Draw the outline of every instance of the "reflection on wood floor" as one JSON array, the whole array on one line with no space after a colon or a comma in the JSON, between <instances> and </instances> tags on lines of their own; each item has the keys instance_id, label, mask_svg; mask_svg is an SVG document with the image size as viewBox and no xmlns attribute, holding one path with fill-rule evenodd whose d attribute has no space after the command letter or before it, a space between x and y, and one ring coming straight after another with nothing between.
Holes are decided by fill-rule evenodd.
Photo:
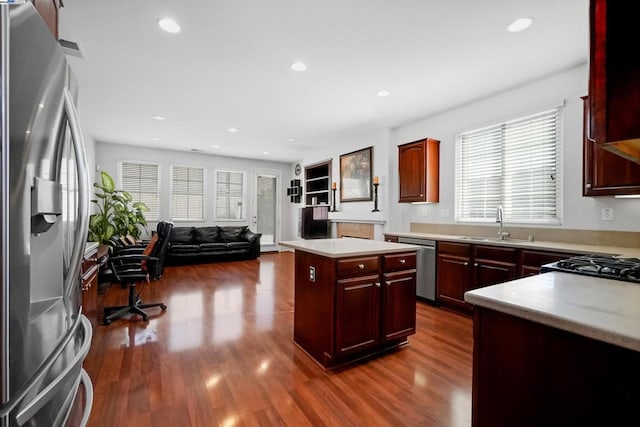
<instances>
[{"instance_id":1,"label":"reflection on wood floor","mask_svg":"<svg viewBox=\"0 0 640 427\"><path fill-rule=\"evenodd\" d=\"M293 344L293 253L265 253L257 260L220 263L165 268L164 278L145 287L142 297L146 302L163 301L169 306L165 313L149 308L150 322L144 323L139 316L117 320L107 327L96 321L92 346L85 365L94 384L94 404L89 426L141 426L332 425L380 425L469 426L471 422L472 323L469 318L421 303L417 311L417 334L409 337L410 345L392 353L335 371L325 371ZM115 284L99 301L99 306L125 303L127 290Z\"/></svg>"}]
</instances>

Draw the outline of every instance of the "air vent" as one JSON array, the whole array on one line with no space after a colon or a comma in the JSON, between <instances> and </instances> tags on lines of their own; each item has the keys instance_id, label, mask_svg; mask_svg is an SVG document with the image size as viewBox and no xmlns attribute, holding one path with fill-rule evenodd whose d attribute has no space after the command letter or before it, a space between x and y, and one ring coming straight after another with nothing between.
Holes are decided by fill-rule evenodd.
<instances>
[{"instance_id":1,"label":"air vent","mask_svg":"<svg viewBox=\"0 0 640 427\"><path fill-rule=\"evenodd\" d=\"M59 39L59 43L66 55L74 56L83 59L87 59L84 53L84 49L82 47L80 43L63 39Z\"/></svg>"},{"instance_id":2,"label":"air vent","mask_svg":"<svg viewBox=\"0 0 640 427\"><path fill-rule=\"evenodd\" d=\"M202 150L195 148L191 148L190 151L193 152L198 152Z\"/></svg>"}]
</instances>

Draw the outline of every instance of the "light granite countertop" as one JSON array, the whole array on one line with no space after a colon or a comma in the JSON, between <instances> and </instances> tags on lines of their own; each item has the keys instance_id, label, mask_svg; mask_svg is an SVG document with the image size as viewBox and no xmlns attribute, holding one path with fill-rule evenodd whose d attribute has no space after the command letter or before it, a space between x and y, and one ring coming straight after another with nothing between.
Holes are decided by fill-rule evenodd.
<instances>
[{"instance_id":1,"label":"light granite countertop","mask_svg":"<svg viewBox=\"0 0 640 427\"><path fill-rule=\"evenodd\" d=\"M465 292L465 300L469 303L515 316L640 352L640 284L560 272L550 272Z\"/></svg>"},{"instance_id":2,"label":"light granite countertop","mask_svg":"<svg viewBox=\"0 0 640 427\"><path fill-rule=\"evenodd\" d=\"M590 245L571 243L547 241L507 240L501 241L491 238L485 239L474 237L455 235L412 232L389 232L385 234L403 237L419 238L432 240L489 245L514 247L583 254L614 255L614 256L640 258L640 248L621 247L613 246Z\"/></svg>"},{"instance_id":3,"label":"light granite countertop","mask_svg":"<svg viewBox=\"0 0 640 427\"><path fill-rule=\"evenodd\" d=\"M288 241L279 242L280 245L307 252L331 258L339 258L355 256L377 255L388 253L394 253L410 251L417 251L421 247L416 245L406 244L364 239L343 237L338 239L319 239Z\"/></svg>"}]
</instances>

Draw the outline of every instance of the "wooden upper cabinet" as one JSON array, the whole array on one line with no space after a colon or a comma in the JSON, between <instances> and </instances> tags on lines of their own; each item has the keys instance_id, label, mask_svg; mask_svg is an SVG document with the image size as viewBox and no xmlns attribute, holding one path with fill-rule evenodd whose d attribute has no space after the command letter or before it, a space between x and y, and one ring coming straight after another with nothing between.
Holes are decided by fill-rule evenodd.
<instances>
[{"instance_id":1,"label":"wooden upper cabinet","mask_svg":"<svg viewBox=\"0 0 640 427\"><path fill-rule=\"evenodd\" d=\"M640 74L640 57L634 49L640 42L640 34L637 30L636 16L627 2L608 0L590 0L590 58L589 103L590 114L587 137L608 150L640 163Z\"/></svg>"},{"instance_id":2,"label":"wooden upper cabinet","mask_svg":"<svg viewBox=\"0 0 640 427\"><path fill-rule=\"evenodd\" d=\"M619 195L640 194L640 165L625 158L604 149L602 145L596 143L587 137L588 131L587 127L590 120L589 97L582 97L584 104L584 121L585 125L583 139L583 196L602 196Z\"/></svg>"},{"instance_id":3,"label":"wooden upper cabinet","mask_svg":"<svg viewBox=\"0 0 640 427\"><path fill-rule=\"evenodd\" d=\"M439 147L440 141L433 139L427 138L398 146L399 168L399 202L439 202Z\"/></svg>"},{"instance_id":4,"label":"wooden upper cabinet","mask_svg":"<svg viewBox=\"0 0 640 427\"><path fill-rule=\"evenodd\" d=\"M61 5L59 0L30 0L49 28L56 39L58 39L58 10Z\"/></svg>"}]
</instances>

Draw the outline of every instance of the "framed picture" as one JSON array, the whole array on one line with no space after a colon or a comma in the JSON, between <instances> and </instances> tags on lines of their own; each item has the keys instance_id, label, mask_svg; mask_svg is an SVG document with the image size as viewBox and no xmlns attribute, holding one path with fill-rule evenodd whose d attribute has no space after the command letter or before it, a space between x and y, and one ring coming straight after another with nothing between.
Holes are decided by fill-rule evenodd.
<instances>
[{"instance_id":1,"label":"framed picture","mask_svg":"<svg viewBox=\"0 0 640 427\"><path fill-rule=\"evenodd\" d=\"M368 201L372 200L372 147L368 147L363 149L346 154L340 156L340 202L363 201Z\"/></svg>"}]
</instances>

